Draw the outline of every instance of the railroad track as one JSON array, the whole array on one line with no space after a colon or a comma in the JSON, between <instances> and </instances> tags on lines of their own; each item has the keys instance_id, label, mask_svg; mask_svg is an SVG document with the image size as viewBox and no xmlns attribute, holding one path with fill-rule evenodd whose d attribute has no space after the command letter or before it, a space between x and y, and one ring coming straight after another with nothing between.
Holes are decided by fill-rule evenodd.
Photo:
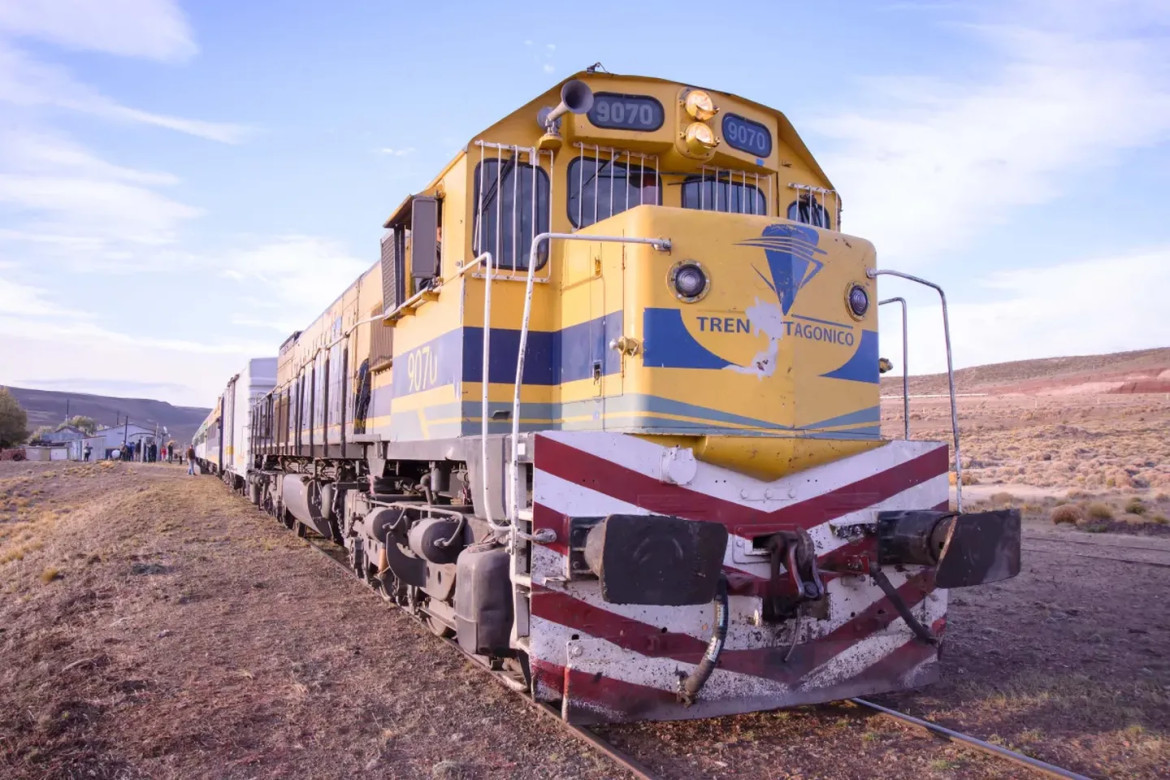
<instances>
[{"instance_id":1,"label":"railroad track","mask_svg":"<svg viewBox=\"0 0 1170 780\"><path fill-rule=\"evenodd\" d=\"M536 701L530 697L521 695L521 698L536 711L554 721L562 728L584 743L603 754L615 764L640 780L659 780L649 769L590 729L568 723L563 719L558 711L550 705ZM310 537L300 537L307 545L335 564L352 574L344 555L330 542L319 543L317 539ZM442 640L470 661L473 667L487 674L494 680L509 690L520 694L520 690L507 683L478 660L467 655L454 640Z\"/></svg>"},{"instance_id":2,"label":"railroad track","mask_svg":"<svg viewBox=\"0 0 1170 780\"><path fill-rule=\"evenodd\" d=\"M1020 547L1024 552L1061 554L1140 565L1170 568L1170 551L1157 548L1140 547L1134 544L1115 544L1073 539L1059 539L1050 537L1026 538ZM1092 551L1061 548L1062 545L1096 548ZM1118 554L1107 554L1113 550Z\"/></svg>"},{"instance_id":3,"label":"railroad track","mask_svg":"<svg viewBox=\"0 0 1170 780\"><path fill-rule=\"evenodd\" d=\"M923 729L961 745L1025 767L1043 776L1076 780L1090 780L1085 776L1071 771L956 731L930 721L918 718L861 698L854 698L849 701L858 705L875 711L888 718Z\"/></svg>"},{"instance_id":4,"label":"railroad track","mask_svg":"<svg viewBox=\"0 0 1170 780\"><path fill-rule=\"evenodd\" d=\"M1090 780L1088 777L959 732L936 723L909 715L862 698L852 698L851 702L895 721L922 729L968 748L1024 767L1039 775L1067 780ZM661 776L592 730L566 722L554 707L521 694L522 699L535 710L551 720L571 735L604 755L617 766L639 780L659 780ZM344 554L332 543L312 537L299 537L310 547L347 572L351 573ZM446 639L446 643L470 661L472 665L509 690L522 694L522 689L508 683L481 662L465 653L454 640Z\"/></svg>"}]
</instances>

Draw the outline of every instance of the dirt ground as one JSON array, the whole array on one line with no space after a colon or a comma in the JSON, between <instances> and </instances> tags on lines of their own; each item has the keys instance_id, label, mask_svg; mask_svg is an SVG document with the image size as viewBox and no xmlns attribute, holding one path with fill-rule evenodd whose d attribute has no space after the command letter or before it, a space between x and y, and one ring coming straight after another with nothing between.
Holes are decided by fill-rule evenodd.
<instances>
[{"instance_id":1,"label":"dirt ground","mask_svg":"<svg viewBox=\"0 0 1170 780\"><path fill-rule=\"evenodd\" d=\"M210 477L190 478L180 466L125 464L64 465L0 462L0 712L0 777L102 778L433 777L593 777L613 774L611 764L546 721L400 612L389 610L377 596Z\"/></svg>"},{"instance_id":2,"label":"dirt ground","mask_svg":"<svg viewBox=\"0 0 1170 780\"><path fill-rule=\"evenodd\" d=\"M991 586L952 591L941 682L923 690L873 698L878 702L1089 776L1117 778L1165 778L1170 759L1170 611L1163 596L1170 591L1170 541L1159 544L1158 567L1085 556L1081 553L1128 557L1112 545L1128 538L1066 531L1041 544L1032 540L1026 527L1025 545L1047 551L1026 552L1020 576ZM611 738L673 777L784 777L1011 778L1029 776L1021 767L988 759L882 719L847 703L692 722L625 726L608 730Z\"/></svg>"},{"instance_id":3,"label":"dirt ground","mask_svg":"<svg viewBox=\"0 0 1170 780\"><path fill-rule=\"evenodd\" d=\"M0 700L0 775L7 777L621 777L610 764L541 718L417 625L211 478L192 479L177 465L0 463ZM1155 483L1170 462L1165 401L1135 395L1128 406L1046 409L1028 422L993 398L963 406L964 458L972 458L971 505L1020 505L1027 518L1023 574L994 586L952 592L942 683L880 701L1095 777L1159 777L1170 764L1170 644L1170 567L1110 560L1138 556L1117 545L1148 538L1144 560L1170 562L1170 540L1159 538L1170 500ZM846 704L689 722L611 727L606 735L666 777L1020 777L1023 771L928 737ZM1028 470L1053 458L1136 469L1134 485L1044 484ZM947 407L916 404L915 434L942 431ZM1088 518L1077 527L1052 525L1052 511L1071 502ZM1120 434L1045 438L1056 425ZM1094 503L1108 506L1110 518L1090 516Z\"/></svg>"}]
</instances>

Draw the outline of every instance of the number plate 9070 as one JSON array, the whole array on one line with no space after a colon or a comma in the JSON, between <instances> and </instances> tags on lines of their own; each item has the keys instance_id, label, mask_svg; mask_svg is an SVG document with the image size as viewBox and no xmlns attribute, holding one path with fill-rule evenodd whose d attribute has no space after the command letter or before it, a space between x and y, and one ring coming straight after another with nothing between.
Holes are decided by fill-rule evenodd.
<instances>
[{"instance_id":1,"label":"number plate 9070","mask_svg":"<svg viewBox=\"0 0 1170 780\"><path fill-rule=\"evenodd\" d=\"M768 128L761 124L732 113L724 114L722 122L722 130L724 138L730 147L749 153L761 158L768 157L772 150L772 138Z\"/></svg>"},{"instance_id":2,"label":"number plate 9070","mask_svg":"<svg viewBox=\"0 0 1170 780\"><path fill-rule=\"evenodd\" d=\"M659 129L664 123L664 108L654 97L640 95L625 95L613 93L597 93L594 97L594 103L587 115L590 122L596 127L611 129L621 129L647 132Z\"/></svg>"}]
</instances>

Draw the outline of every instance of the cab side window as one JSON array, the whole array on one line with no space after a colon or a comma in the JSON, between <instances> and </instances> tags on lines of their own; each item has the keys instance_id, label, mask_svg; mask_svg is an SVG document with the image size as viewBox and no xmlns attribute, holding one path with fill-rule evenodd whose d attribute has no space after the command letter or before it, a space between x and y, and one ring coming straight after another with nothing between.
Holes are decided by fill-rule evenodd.
<instances>
[{"instance_id":1,"label":"cab side window","mask_svg":"<svg viewBox=\"0 0 1170 780\"><path fill-rule=\"evenodd\" d=\"M549 231L549 179L545 170L527 163L519 163L514 156L505 160L495 159L485 160L476 167L472 206L476 211L473 248L477 255L490 251L497 267L520 270L526 269L534 235ZM547 256L547 249L542 249L538 267L543 265Z\"/></svg>"}]
</instances>

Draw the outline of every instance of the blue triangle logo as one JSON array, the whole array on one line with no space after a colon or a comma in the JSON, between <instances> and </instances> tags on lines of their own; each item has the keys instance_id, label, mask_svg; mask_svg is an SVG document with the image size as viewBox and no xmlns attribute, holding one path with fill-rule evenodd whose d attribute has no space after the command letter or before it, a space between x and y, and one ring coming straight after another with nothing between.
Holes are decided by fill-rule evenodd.
<instances>
[{"instance_id":1,"label":"blue triangle logo","mask_svg":"<svg viewBox=\"0 0 1170 780\"><path fill-rule=\"evenodd\" d=\"M760 237L741 242L740 245L764 248L769 270L768 276L755 267L757 273L777 296L784 314L788 314L800 290L811 281L823 267L823 263L814 256L826 252L818 248L819 234L817 230L807 226L791 224L777 224L766 227Z\"/></svg>"}]
</instances>

